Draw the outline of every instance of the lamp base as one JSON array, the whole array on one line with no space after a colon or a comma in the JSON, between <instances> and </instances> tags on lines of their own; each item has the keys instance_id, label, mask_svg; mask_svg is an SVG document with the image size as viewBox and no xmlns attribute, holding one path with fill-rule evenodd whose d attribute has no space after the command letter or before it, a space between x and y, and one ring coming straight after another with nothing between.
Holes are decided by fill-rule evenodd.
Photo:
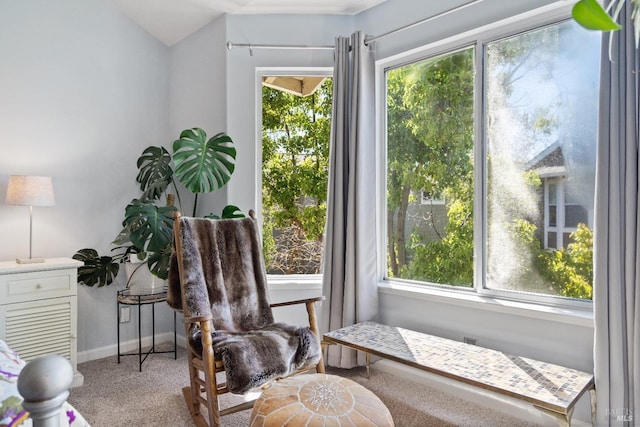
<instances>
[{"instance_id":1,"label":"lamp base","mask_svg":"<svg viewBox=\"0 0 640 427\"><path fill-rule=\"evenodd\" d=\"M27 259L16 259L16 262L19 264L25 264L38 263L42 263L46 260L43 258L29 258Z\"/></svg>"}]
</instances>

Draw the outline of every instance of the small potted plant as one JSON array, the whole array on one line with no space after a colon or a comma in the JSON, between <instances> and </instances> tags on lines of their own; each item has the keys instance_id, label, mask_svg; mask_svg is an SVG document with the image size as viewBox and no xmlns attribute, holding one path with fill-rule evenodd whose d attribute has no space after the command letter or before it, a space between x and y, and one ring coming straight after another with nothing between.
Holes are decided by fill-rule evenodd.
<instances>
[{"instance_id":1,"label":"small potted plant","mask_svg":"<svg viewBox=\"0 0 640 427\"><path fill-rule=\"evenodd\" d=\"M174 213L177 209L174 203L176 197L181 211L182 204L176 180L194 195L193 211L192 216L196 216L198 197L201 193L209 193L225 186L234 172L236 152L231 138L223 133L219 133L208 139L206 134L201 128L191 128L183 131L173 145L171 154L163 147L151 146L145 149L137 161L138 173L136 179L142 192L141 196L133 200L126 206L122 230L113 242L112 255L100 255L95 249L85 248L77 251L73 258L81 261L85 264L78 269L78 281L88 286L103 286L110 285L118 274L121 263L131 260L137 260L139 264L134 270L146 266L153 275L163 280L167 278L170 260L173 249L173 229ZM224 208L221 216L224 218L244 216L236 206L230 205ZM218 218L212 212L207 217ZM169 189L175 190L175 197L173 193L169 193Z\"/></svg>"}]
</instances>

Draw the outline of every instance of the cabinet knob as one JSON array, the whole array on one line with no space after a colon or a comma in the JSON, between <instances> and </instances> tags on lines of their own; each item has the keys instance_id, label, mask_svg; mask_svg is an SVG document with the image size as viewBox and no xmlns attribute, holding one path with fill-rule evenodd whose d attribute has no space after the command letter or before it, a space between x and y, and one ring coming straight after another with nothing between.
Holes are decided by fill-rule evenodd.
<instances>
[{"instance_id":1,"label":"cabinet knob","mask_svg":"<svg viewBox=\"0 0 640 427\"><path fill-rule=\"evenodd\" d=\"M37 289L42 289L42 285L41 283L37 283L36 286Z\"/></svg>"}]
</instances>

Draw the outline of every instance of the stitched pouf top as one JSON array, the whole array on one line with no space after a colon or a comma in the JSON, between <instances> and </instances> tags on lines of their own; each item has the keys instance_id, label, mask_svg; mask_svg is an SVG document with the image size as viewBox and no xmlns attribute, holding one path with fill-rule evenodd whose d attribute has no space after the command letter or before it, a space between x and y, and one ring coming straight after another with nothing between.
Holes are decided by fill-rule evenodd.
<instances>
[{"instance_id":1,"label":"stitched pouf top","mask_svg":"<svg viewBox=\"0 0 640 427\"><path fill-rule=\"evenodd\" d=\"M263 392L254 405L249 423L250 427L312 426L368 426L393 427L394 423L388 409L376 395L354 381L334 375L316 374L307 374L290 377L276 382Z\"/></svg>"}]
</instances>

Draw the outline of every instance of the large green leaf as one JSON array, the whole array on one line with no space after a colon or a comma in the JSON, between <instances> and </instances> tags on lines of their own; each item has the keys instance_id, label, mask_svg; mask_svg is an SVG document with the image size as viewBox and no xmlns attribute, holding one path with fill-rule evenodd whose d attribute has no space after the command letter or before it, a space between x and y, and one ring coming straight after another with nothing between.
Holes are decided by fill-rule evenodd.
<instances>
[{"instance_id":1,"label":"large green leaf","mask_svg":"<svg viewBox=\"0 0 640 427\"><path fill-rule=\"evenodd\" d=\"M130 235L131 233L131 227L130 225L126 225L120 232L112 242L113 245L122 246L131 245Z\"/></svg>"},{"instance_id":2,"label":"large green leaf","mask_svg":"<svg viewBox=\"0 0 640 427\"><path fill-rule=\"evenodd\" d=\"M166 247L160 251L151 253L149 254L149 258L147 262L150 272L155 275L161 279L168 279L168 274L171 256L173 252L173 243L166 245Z\"/></svg>"},{"instance_id":3,"label":"large green leaf","mask_svg":"<svg viewBox=\"0 0 640 427\"><path fill-rule=\"evenodd\" d=\"M177 209L173 206L164 206L160 207L135 199L125 208L125 219L123 223L124 227L130 227L131 232L130 239L135 246L146 252L157 252L161 251L169 244L173 241L173 230L172 230L174 219L173 214Z\"/></svg>"},{"instance_id":4,"label":"large green leaf","mask_svg":"<svg viewBox=\"0 0 640 427\"><path fill-rule=\"evenodd\" d=\"M186 129L180 134L180 138L173 143L173 157L176 175L180 183L194 193L206 193L214 191L224 186L230 179L235 167L236 150L230 137L223 133L219 133L208 140L205 132L201 128Z\"/></svg>"},{"instance_id":5,"label":"large green leaf","mask_svg":"<svg viewBox=\"0 0 640 427\"><path fill-rule=\"evenodd\" d=\"M96 285L99 287L112 284L119 271L119 264L112 259L114 258L107 256L101 256L93 249L84 248L75 253L72 258L83 262L85 264L78 268L78 274L77 281L91 287Z\"/></svg>"},{"instance_id":6,"label":"large green leaf","mask_svg":"<svg viewBox=\"0 0 640 427\"><path fill-rule=\"evenodd\" d=\"M151 146L144 150L142 154L137 161L139 172L135 180L140 183L140 188L144 193L145 197L149 199L158 200L171 183L173 178L173 170L171 167L171 157L168 151L163 147Z\"/></svg>"},{"instance_id":7,"label":"large green leaf","mask_svg":"<svg viewBox=\"0 0 640 427\"><path fill-rule=\"evenodd\" d=\"M576 22L588 29L593 30L608 31L619 30L621 27L613 19L602 7L597 0L579 0L574 6L572 10L572 15Z\"/></svg>"},{"instance_id":8,"label":"large green leaf","mask_svg":"<svg viewBox=\"0 0 640 427\"><path fill-rule=\"evenodd\" d=\"M233 205L226 205L223 209L221 216L211 213L204 218L217 219L243 218L246 216L242 212L237 206Z\"/></svg>"}]
</instances>

